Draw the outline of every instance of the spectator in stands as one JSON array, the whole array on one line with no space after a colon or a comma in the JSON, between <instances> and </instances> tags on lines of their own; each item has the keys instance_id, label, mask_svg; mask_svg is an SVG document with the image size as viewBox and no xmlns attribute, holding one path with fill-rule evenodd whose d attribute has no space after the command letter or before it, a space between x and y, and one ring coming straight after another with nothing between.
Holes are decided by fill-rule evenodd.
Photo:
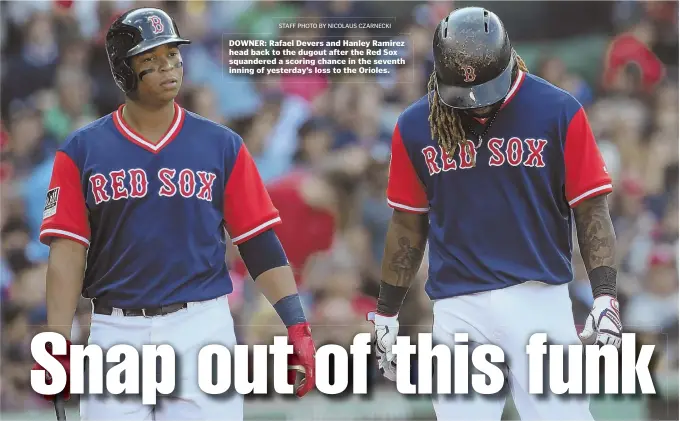
<instances>
[{"instance_id":1,"label":"spectator in stands","mask_svg":"<svg viewBox=\"0 0 680 421\"><path fill-rule=\"evenodd\" d=\"M586 108L590 106L593 100L593 94L591 89L585 80L577 75L568 72L565 63L560 59L556 57L546 57L539 63L537 75L553 84L569 92Z\"/></svg>"},{"instance_id":2,"label":"spectator in stands","mask_svg":"<svg viewBox=\"0 0 680 421\"><path fill-rule=\"evenodd\" d=\"M20 100L16 99L10 103L9 134L10 138L9 151L13 164L13 171L15 176L20 178L29 175L34 168L46 159L51 159L57 148L57 142L46 134L43 124L42 112L38 109L36 102L30 99Z\"/></svg>"},{"instance_id":3,"label":"spectator in stands","mask_svg":"<svg viewBox=\"0 0 680 421\"><path fill-rule=\"evenodd\" d=\"M25 270L30 267L32 263L25 253L31 240L31 235L29 227L25 220L17 216L14 216L7 220L2 227L2 238L1 242L3 262L3 267L7 267L12 274L9 276L15 277L19 275ZM10 287L9 283L2 288Z\"/></svg>"},{"instance_id":4,"label":"spectator in stands","mask_svg":"<svg viewBox=\"0 0 680 421\"><path fill-rule=\"evenodd\" d=\"M332 141L331 127L327 121L314 119L305 123L299 130L299 148L294 158L294 169L289 173L269 183L268 190L273 201L286 223L276 227L275 230L285 249L299 285L302 281L302 274L310 258L316 253L328 250L332 245L338 222L337 218L339 211L338 197L328 177L333 170L332 163L324 164L324 160L333 159L326 156ZM314 171L315 166L326 166L320 174ZM338 160L338 166L342 166L342 161Z\"/></svg>"},{"instance_id":5,"label":"spectator in stands","mask_svg":"<svg viewBox=\"0 0 680 421\"><path fill-rule=\"evenodd\" d=\"M9 102L14 99L24 99L43 90L48 90L52 88L55 78L54 70L59 58L59 52L51 16L47 13L37 12L30 17L25 27L25 36L21 50L18 55L10 57L3 72L2 87L3 96L2 107L6 111L9 107Z\"/></svg>"},{"instance_id":6,"label":"spectator in stands","mask_svg":"<svg viewBox=\"0 0 680 421\"><path fill-rule=\"evenodd\" d=\"M65 140L70 133L98 118L91 100L91 80L89 75L80 69L76 71L65 65L57 71L56 84L56 101L47 108L44 113L44 126L47 133L61 143Z\"/></svg>"},{"instance_id":7,"label":"spectator in stands","mask_svg":"<svg viewBox=\"0 0 680 421\"><path fill-rule=\"evenodd\" d=\"M660 334L678 322L678 276L677 255L672 248L658 247L651 253L648 263L648 270L643 284L645 288L630 299L629 303L624 309L623 319L630 328L629 330L645 335L646 340L642 340L642 343L655 343L660 344L666 340Z\"/></svg>"},{"instance_id":8,"label":"spectator in stands","mask_svg":"<svg viewBox=\"0 0 680 421\"><path fill-rule=\"evenodd\" d=\"M186 82L195 86L203 86L214 92L217 100L217 111L228 120L244 118L254 115L259 109L261 105L260 96L255 87L253 77L247 74L234 74L229 71L229 61L232 57L229 53L229 38L225 36L211 39L202 44L192 44L192 48L183 52L187 66L185 77ZM238 101L233 100L238 97Z\"/></svg>"}]
</instances>

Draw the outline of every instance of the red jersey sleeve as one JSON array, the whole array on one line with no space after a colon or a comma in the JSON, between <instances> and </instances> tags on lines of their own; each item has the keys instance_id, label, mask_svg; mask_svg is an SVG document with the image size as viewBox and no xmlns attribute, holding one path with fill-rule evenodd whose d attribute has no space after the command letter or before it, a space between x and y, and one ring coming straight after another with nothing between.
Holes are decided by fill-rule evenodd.
<instances>
[{"instance_id":1,"label":"red jersey sleeve","mask_svg":"<svg viewBox=\"0 0 680 421\"><path fill-rule=\"evenodd\" d=\"M239 150L225 187L224 202L224 217L227 230L234 244L238 245L275 226L281 224L281 219L266 189L252 157L243 143Z\"/></svg>"},{"instance_id":2,"label":"red jersey sleeve","mask_svg":"<svg viewBox=\"0 0 680 421\"><path fill-rule=\"evenodd\" d=\"M398 210L415 213L427 213L429 210L429 205L426 193L406 150L397 124L393 132L387 191L387 197L388 205L393 208Z\"/></svg>"},{"instance_id":3,"label":"red jersey sleeve","mask_svg":"<svg viewBox=\"0 0 680 421\"><path fill-rule=\"evenodd\" d=\"M90 228L88 218L88 212L84 195L81 185L80 171L70 156L60 150L56 155L55 159L43 214L43 219L39 237L41 242L48 245L53 237L57 237L69 239L88 247L90 243Z\"/></svg>"},{"instance_id":4,"label":"red jersey sleeve","mask_svg":"<svg viewBox=\"0 0 680 421\"><path fill-rule=\"evenodd\" d=\"M572 119L568 126L564 150L565 168L565 186L566 198L570 207L574 208L582 201L595 196L612 192L612 181L594 137L584 109L581 107Z\"/></svg>"}]
</instances>

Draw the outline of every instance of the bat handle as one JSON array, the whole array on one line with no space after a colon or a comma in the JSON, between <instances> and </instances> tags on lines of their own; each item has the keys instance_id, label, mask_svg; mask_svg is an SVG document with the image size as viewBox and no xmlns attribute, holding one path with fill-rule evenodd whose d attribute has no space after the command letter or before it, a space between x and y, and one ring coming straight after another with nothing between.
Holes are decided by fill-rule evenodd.
<instances>
[{"instance_id":1,"label":"bat handle","mask_svg":"<svg viewBox=\"0 0 680 421\"><path fill-rule=\"evenodd\" d=\"M66 421L66 417L64 405L64 400L62 396L61 395L57 395L54 400L55 414L56 412L57 421Z\"/></svg>"}]
</instances>

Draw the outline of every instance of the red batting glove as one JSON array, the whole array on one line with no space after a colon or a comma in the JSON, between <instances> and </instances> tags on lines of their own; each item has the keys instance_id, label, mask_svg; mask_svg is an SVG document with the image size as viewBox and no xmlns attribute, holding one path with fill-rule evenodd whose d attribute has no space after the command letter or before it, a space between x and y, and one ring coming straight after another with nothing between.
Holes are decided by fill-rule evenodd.
<instances>
[{"instance_id":1,"label":"red batting glove","mask_svg":"<svg viewBox=\"0 0 680 421\"><path fill-rule=\"evenodd\" d=\"M46 347L47 351L64 367L66 374L66 384L64 389L61 393L61 395L66 401L70 399L70 346L72 345L71 341L67 340L67 351L66 355L54 355L52 349L52 344L47 342ZM37 361L31 370L45 370L46 382L47 384L51 384L52 380L51 376L48 371L43 368ZM55 395L40 395L45 399L52 402L55 398Z\"/></svg>"},{"instance_id":2,"label":"red batting glove","mask_svg":"<svg viewBox=\"0 0 680 421\"><path fill-rule=\"evenodd\" d=\"M288 372L288 383L294 385L296 381L297 373L302 373L304 377L301 382L295 393L298 397L302 397L315 387L315 346L311 334L311 329L309 323L305 322L288 327L288 339L289 344L293 345L293 354L289 355Z\"/></svg>"}]
</instances>

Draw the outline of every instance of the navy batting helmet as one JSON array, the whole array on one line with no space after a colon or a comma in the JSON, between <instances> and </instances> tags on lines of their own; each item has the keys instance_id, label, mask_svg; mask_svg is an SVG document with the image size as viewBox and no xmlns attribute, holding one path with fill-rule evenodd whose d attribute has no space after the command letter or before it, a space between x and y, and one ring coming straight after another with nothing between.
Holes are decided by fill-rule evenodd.
<instances>
[{"instance_id":1,"label":"navy batting helmet","mask_svg":"<svg viewBox=\"0 0 680 421\"><path fill-rule=\"evenodd\" d=\"M436 88L441 102L450 107L458 109L474 109L488 106L498 103L508 94L512 83L512 74L515 62L515 54L503 24L495 14L483 8L475 7L467 7L455 10L441 21L434 33L433 48L436 78Z\"/></svg>"},{"instance_id":2,"label":"navy batting helmet","mask_svg":"<svg viewBox=\"0 0 680 421\"><path fill-rule=\"evenodd\" d=\"M129 58L165 44L188 44L192 42L181 37L175 21L163 10L155 8L136 8L125 13L112 23L107 33L106 40L106 49L110 66L115 82L122 91L127 93L136 89L138 78L129 65Z\"/></svg>"}]
</instances>

